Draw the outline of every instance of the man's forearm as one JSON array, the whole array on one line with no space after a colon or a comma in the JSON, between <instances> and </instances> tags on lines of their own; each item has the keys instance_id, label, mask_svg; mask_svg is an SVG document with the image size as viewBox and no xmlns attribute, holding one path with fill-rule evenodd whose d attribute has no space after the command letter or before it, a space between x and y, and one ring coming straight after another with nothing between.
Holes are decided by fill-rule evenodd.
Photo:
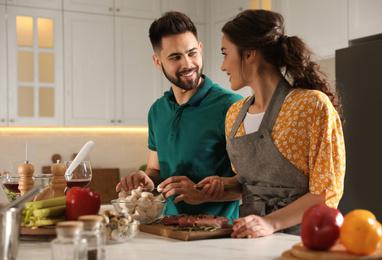
<instances>
[{"instance_id":1,"label":"man's forearm","mask_svg":"<svg viewBox=\"0 0 382 260\"><path fill-rule=\"evenodd\" d=\"M146 169L145 173L146 173L149 178L154 182L155 187L157 186L159 186L157 185L161 183L161 178L160 171L159 171L155 169Z\"/></svg>"}]
</instances>

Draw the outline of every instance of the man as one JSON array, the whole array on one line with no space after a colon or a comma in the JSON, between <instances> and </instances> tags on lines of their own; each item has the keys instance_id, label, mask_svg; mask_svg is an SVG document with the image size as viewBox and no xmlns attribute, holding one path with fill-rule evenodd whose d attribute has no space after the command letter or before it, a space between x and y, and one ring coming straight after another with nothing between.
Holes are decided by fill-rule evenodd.
<instances>
[{"instance_id":1,"label":"man","mask_svg":"<svg viewBox=\"0 0 382 260\"><path fill-rule=\"evenodd\" d=\"M129 190L136 188L140 185L153 188L158 186L162 191L164 196L169 199L164 214L168 215L187 214L209 214L222 216L232 219L237 219L240 195L236 194L227 195L225 202L207 202L206 198L212 195L195 189L194 185L209 176L231 177L235 175L232 171L226 150L225 133L224 125L226 112L233 103L243 98L239 95L234 94L213 83L210 79L203 74L202 45L197 39L197 32L193 23L185 14L177 12L168 12L152 23L149 33L154 52L153 59L155 64L164 74L171 84L171 89L153 104L148 114L149 132L149 157L146 171L135 172L123 178L116 188L117 192L122 189ZM216 189L221 186L217 183Z\"/></svg>"}]
</instances>

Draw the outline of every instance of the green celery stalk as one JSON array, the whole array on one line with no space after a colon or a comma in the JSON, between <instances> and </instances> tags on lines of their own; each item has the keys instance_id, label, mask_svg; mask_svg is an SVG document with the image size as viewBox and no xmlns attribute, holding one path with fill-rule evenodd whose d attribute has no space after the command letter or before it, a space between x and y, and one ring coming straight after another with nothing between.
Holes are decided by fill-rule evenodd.
<instances>
[{"instance_id":1,"label":"green celery stalk","mask_svg":"<svg viewBox=\"0 0 382 260\"><path fill-rule=\"evenodd\" d=\"M55 216L64 215L66 206L64 205L60 206L58 206L46 208L37 209L33 210L33 215L38 218L42 218Z\"/></svg>"},{"instance_id":2,"label":"green celery stalk","mask_svg":"<svg viewBox=\"0 0 382 260\"><path fill-rule=\"evenodd\" d=\"M38 201L30 202L25 203L26 208L31 208L35 209L48 208L65 205L66 203L66 196L62 196L56 198Z\"/></svg>"},{"instance_id":3,"label":"green celery stalk","mask_svg":"<svg viewBox=\"0 0 382 260\"><path fill-rule=\"evenodd\" d=\"M40 226L48 226L57 224L57 223L65 220L65 218L63 217L61 218L52 218L37 220L35 221L33 227L32 225L32 229L38 228Z\"/></svg>"}]
</instances>

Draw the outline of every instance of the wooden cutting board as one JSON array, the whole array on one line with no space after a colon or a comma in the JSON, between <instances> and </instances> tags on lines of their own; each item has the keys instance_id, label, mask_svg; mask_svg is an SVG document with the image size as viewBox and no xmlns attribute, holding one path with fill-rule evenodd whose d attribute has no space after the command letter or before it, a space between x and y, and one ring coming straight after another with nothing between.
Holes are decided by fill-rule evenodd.
<instances>
[{"instance_id":1,"label":"wooden cutting board","mask_svg":"<svg viewBox=\"0 0 382 260\"><path fill-rule=\"evenodd\" d=\"M299 243L294 245L291 249L284 252L281 257L282 260L354 260L365 259L382 260L382 246L373 254L369 256L359 256L349 253L342 244L337 244L327 251L323 251L311 250L305 247L304 247L302 243Z\"/></svg>"},{"instance_id":2,"label":"wooden cutting board","mask_svg":"<svg viewBox=\"0 0 382 260\"><path fill-rule=\"evenodd\" d=\"M140 231L158 235L177 239L186 241L206 239L216 238L229 237L232 232L232 227L218 229L214 231L178 231L174 230L177 226L166 226L162 223L158 223L156 224L141 224L139 228Z\"/></svg>"},{"instance_id":3,"label":"wooden cutting board","mask_svg":"<svg viewBox=\"0 0 382 260\"><path fill-rule=\"evenodd\" d=\"M56 238L56 231L55 226L44 226L34 229L33 229L26 227L21 227L20 232L20 240L23 241L50 241Z\"/></svg>"}]
</instances>

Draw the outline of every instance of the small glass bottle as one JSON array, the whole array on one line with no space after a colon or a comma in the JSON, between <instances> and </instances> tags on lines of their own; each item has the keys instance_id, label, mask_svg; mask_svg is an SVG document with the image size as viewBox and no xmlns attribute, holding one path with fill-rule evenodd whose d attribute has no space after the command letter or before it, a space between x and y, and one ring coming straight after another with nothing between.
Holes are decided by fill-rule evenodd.
<instances>
[{"instance_id":1,"label":"small glass bottle","mask_svg":"<svg viewBox=\"0 0 382 260\"><path fill-rule=\"evenodd\" d=\"M87 239L88 245L88 260L105 260L105 256L106 236L104 232L101 228L102 222L102 217L98 215L84 215L77 218L84 223L84 229L83 238Z\"/></svg>"},{"instance_id":2,"label":"small glass bottle","mask_svg":"<svg viewBox=\"0 0 382 260\"><path fill-rule=\"evenodd\" d=\"M87 260L87 243L86 239L82 238L83 228L83 223L79 221L64 221L60 222L56 225L57 239L52 240L51 244L52 252L52 260L69 260L67 259L76 260Z\"/></svg>"}]
</instances>

